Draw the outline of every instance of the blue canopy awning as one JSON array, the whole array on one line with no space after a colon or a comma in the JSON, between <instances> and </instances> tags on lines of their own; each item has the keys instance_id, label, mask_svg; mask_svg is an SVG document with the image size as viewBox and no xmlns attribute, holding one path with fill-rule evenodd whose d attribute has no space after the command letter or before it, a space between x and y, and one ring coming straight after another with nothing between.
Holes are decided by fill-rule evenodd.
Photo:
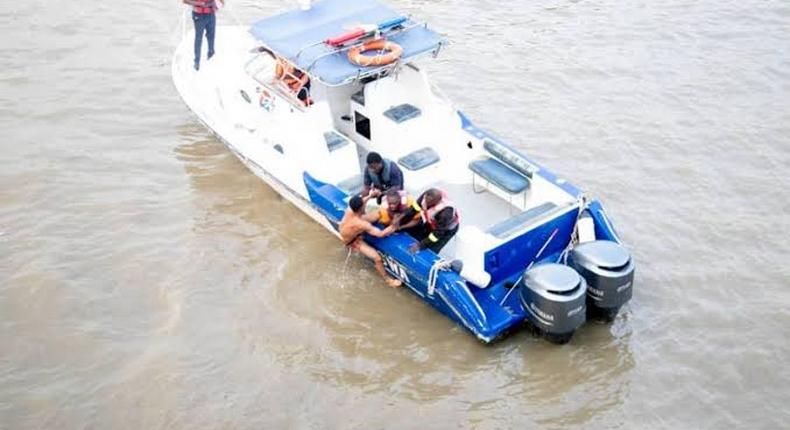
<instances>
[{"instance_id":1,"label":"blue canopy awning","mask_svg":"<svg viewBox=\"0 0 790 430\"><path fill-rule=\"evenodd\" d=\"M322 0L314 3L311 9L291 11L259 21L252 25L250 32L255 37L279 55L288 59L314 77L329 85L339 85L347 82L357 76L374 71L377 67L364 67L353 64L348 59L345 51L326 55L336 49L320 42L338 36L362 25L376 25L385 21L398 18L402 15L374 0ZM387 39L400 45L403 49L401 61L435 50L444 42L441 36L423 25L417 25L413 20L408 20L402 25L408 30L396 32Z\"/></svg>"}]
</instances>

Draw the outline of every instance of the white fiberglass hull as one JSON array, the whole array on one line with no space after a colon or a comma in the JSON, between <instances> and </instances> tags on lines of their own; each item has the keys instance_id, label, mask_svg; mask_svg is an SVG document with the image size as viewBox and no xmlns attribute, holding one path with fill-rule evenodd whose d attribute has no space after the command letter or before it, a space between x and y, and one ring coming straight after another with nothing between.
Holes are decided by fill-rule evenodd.
<instances>
[{"instance_id":1,"label":"white fiberglass hull","mask_svg":"<svg viewBox=\"0 0 790 430\"><path fill-rule=\"evenodd\" d=\"M174 84L183 101L203 124L248 168L281 195L335 235L336 231L328 221L309 201L302 177L302 170L289 164L271 144L266 144L268 134L277 124L270 124L266 128L266 117L260 118L261 128L254 128L256 108L238 117L239 111L226 108L227 102L234 91L224 83L247 79L252 87L256 85L243 71L245 56L255 43L248 35L245 27L222 26L217 29L216 54L210 61L203 58L200 71L193 69L193 32L187 32L176 50L172 62L172 74Z\"/></svg>"}]
</instances>

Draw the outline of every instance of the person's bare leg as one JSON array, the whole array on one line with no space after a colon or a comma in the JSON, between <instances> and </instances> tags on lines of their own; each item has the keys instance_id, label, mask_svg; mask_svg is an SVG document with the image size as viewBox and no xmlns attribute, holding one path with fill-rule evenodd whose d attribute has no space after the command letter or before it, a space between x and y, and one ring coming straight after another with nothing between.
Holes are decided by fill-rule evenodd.
<instances>
[{"instance_id":1,"label":"person's bare leg","mask_svg":"<svg viewBox=\"0 0 790 430\"><path fill-rule=\"evenodd\" d=\"M401 285L401 281L390 277L387 273L384 267L382 259L380 255L376 250L366 243L363 242L359 245L358 250L359 252L368 258L374 261L376 269L385 280L386 284L392 287L397 287Z\"/></svg>"}]
</instances>

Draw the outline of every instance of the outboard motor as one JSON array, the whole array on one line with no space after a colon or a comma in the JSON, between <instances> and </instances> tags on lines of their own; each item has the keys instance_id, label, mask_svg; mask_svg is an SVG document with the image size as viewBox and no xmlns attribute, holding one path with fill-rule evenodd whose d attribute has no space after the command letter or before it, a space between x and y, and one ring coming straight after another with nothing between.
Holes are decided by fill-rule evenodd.
<instances>
[{"instance_id":1,"label":"outboard motor","mask_svg":"<svg viewBox=\"0 0 790 430\"><path fill-rule=\"evenodd\" d=\"M577 328L585 322L585 304L586 282L577 272L567 266L551 263L538 265L525 272L523 276L520 291L520 300L528 314L528 320L550 341L554 343L563 344L568 342Z\"/></svg>"},{"instance_id":2,"label":"outboard motor","mask_svg":"<svg viewBox=\"0 0 790 430\"><path fill-rule=\"evenodd\" d=\"M632 286L634 274L634 264L630 254L624 247L615 242L603 240L599 240L591 242L583 243L573 249L568 259L568 264L576 270L587 282L587 312L589 318L599 317L611 323L621 307L632 297Z\"/></svg>"}]
</instances>

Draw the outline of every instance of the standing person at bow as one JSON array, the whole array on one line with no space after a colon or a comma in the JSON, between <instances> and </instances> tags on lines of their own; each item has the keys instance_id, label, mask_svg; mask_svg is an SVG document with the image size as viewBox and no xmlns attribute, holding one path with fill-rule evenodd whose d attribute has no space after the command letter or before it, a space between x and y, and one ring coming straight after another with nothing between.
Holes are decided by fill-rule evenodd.
<instances>
[{"instance_id":1,"label":"standing person at bow","mask_svg":"<svg viewBox=\"0 0 790 430\"><path fill-rule=\"evenodd\" d=\"M218 8L224 5L223 0L182 0L184 4L192 6L192 14L195 30L194 55L194 69L199 71L202 46L202 41L204 33L207 40L208 46L208 53L207 58L211 59L215 53L214 47L216 23L216 18L215 13Z\"/></svg>"}]
</instances>

